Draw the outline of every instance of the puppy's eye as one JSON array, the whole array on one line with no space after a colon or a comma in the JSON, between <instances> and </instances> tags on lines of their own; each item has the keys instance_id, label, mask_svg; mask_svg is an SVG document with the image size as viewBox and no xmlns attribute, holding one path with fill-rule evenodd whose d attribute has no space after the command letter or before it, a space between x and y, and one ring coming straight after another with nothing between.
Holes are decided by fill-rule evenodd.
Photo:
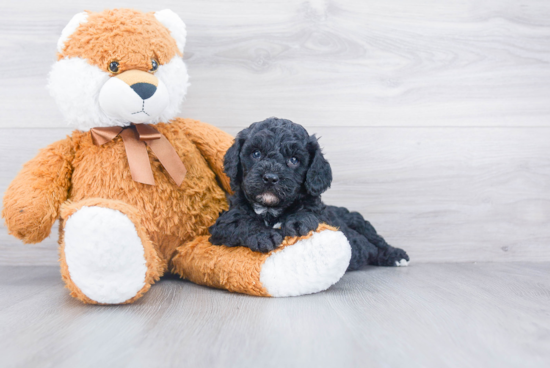
<instances>
[{"instance_id":1,"label":"puppy's eye","mask_svg":"<svg viewBox=\"0 0 550 368\"><path fill-rule=\"evenodd\" d=\"M296 157L293 157L288 160L288 166L292 167L296 167L299 166L300 162Z\"/></svg>"},{"instance_id":2,"label":"puppy's eye","mask_svg":"<svg viewBox=\"0 0 550 368\"><path fill-rule=\"evenodd\" d=\"M152 69L151 67L150 72L154 72L157 71L157 70L159 66L158 62L154 59L151 60Z\"/></svg>"},{"instance_id":3,"label":"puppy's eye","mask_svg":"<svg viewBox=\"0 0 550 368\"><path fill-rule=\"evenodd\" d=\"M261 158L262 155L260 151L259 150L255 150L251 155L252 158L257 159Z\"/></svg>"},{"instance_id":4,"label":"puppy's eye","mask_svg":"<svg viewBox=\"0 0 550 368\"><path fill-rule=\"evenodd\" d=\"M114 73L118 73L119 71L119 63L116 61L111 61L108 68L110 72Z\"/></svg>"}]
</instances>

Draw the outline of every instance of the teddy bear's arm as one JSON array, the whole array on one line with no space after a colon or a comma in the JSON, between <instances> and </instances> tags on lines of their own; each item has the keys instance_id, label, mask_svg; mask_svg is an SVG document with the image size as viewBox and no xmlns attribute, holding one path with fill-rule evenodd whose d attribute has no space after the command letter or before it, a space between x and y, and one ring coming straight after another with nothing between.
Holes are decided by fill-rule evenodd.
<instances>
[{"instance_id":1,"label":"teddy bear's arm","mask_svg":"<svg viewBox=\"0 0 550 368\"><path fill-rule=\"evenodd\" d=\"M69 138L56 142L41 150L37 156L25 164L20 172L6 190L3 201L4 207L1 215L5 220L9 233L27 243L37 243L45 239L50 233L53 224L59 216L59 210L62 203L66 201L71 180L73 151L70 139Z\"/></svg>"},{"instance_id":2,"label":"teddy bear's arm","mask_svg":"<svg viewBox=\"0 0 550 368\"><path fill-rule=\"evenodd\" d=\"M224 172L223 166L225 153L233 143L234 139L231 135L211 125L194 120L188 119L179 119L179 123L182 125L185 135L194 143L208 163L211 168L218 178L224 190L228 193L232 193L229 182L229 179Z\"/></svg>"}]
</instances>

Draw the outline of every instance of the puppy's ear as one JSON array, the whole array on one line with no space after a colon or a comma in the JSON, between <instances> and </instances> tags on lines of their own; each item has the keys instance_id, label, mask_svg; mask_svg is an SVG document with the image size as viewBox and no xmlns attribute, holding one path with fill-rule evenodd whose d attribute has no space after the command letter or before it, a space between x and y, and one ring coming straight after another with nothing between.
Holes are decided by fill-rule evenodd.
<instances>
[{"instance_id":1,"label":"puppy's ear","mask_svg":"<svg viewBox=\"0 0 550 368\"><path fill-rule=\"evenodd\" d=\"M314 135L309 138L307 146L312 158L307 174L306 173L305 187L308 193L313 196L318 196L330 187L332 179L332 173L330 165L326 159L324 158L316 137Z\"/></svg>"},{"instance_id":2,"label":"puppy's ear","mask_svg":"<svg viewBox=\"0 0 550 368\"><path fill-rule=\"evenodd\" d=\"M242 169L240 161L240 155L241 149L249 134L250 129L246 129L240 132L239 132L233 144L227 151L224 157L224 170L226 174L230 179L230 185L233 192L236 192L239 188L242 181Z\"/></svg>"}]
</instances>

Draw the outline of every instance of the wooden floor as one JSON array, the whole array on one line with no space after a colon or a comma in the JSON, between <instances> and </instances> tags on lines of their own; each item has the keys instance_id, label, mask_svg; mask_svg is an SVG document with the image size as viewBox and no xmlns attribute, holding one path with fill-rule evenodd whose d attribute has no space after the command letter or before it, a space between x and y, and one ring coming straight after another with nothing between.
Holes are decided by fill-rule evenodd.
<instances>
[{"instance_id":1,"label":"wooden floor","mask_svg":"<svg viewBox=\"0 0 550 368\"><path fill-rule=\"evenodd\" d=\"M201 367L440 367L550 367L550 102L550 0L448 0L440 3L429 0L241 0L232 2L195 0L155 2L141 0L97 1L5 1L0 16L0 50L4 56L0 82L0 197L22 166L41 149L71 132L45 87L61 31L73 15L87 8L94 11L115 7L132 7L147 11L171 8L187 23L188 37L184 56L192 82L181 116L202 120L234 134L251 123L272 116L291 119L319 136L336 178L324 201L362 212L393 245L406 249L414 263L405 269L369 268L349 275L326 293L289 299L260 299L205 288L166 277L135 305L107 307L85 306L72 299L63 287L57 266L57 230L44 243L28 247L10 236L0 219L0 367Z\"/></svg>"},{"instance_id":2,"label":"wooden floor","mask_svg":"<svg viewBox=\"0 0 550 368\"><path fill-rule=\"evenodd\" d=\"M370 268L347 274L340 283L323 293L295 298L269 299L245 296L206 288L173 278L165 278L136 304L124 306L86 306L71 298L63 287L57 268L49 266L27 267L0 266L0 357L2 367L21 366L84 367L168 367L172 366L203 367L506 367L549 367L550 358L550 263L456 263L452 264L413 264L408 268Z\"/></svg>"}]
</instances>

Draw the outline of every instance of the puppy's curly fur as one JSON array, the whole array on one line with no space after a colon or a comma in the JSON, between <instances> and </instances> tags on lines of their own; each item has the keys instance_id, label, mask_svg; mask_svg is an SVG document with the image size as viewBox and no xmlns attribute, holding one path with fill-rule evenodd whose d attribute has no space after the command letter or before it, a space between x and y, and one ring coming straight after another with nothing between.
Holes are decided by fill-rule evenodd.
<instances>
[{"instance_id":1,"label":"puppy's curly fur","mask_svg":"<svg viewBox=\"0 0 550 368\"><path fill-rule=\"evenodd\" d=\"M225 154L224 169L230 180L231 188L235 193L230 199L230 209L222 213L210 230L212 244L230 246L246 246L255 251L268 252L280 245L285 236L303 236L316 229L321 222L337 227L344 233L352 247L352 256L348 270L353 270L367 264L386 266L402 265L404 260L409 261L409 256L402 250L388 245L382 237L378 235L374 227L357 212L350 212L345 208L325 205L321 200L321 194L329 188L332 180L332 172L329 164L323 155L315 135L310 136L302 126L285 119L270 118L256 123L238 133L234 143Z\"/></svg>"}]
</instances>

